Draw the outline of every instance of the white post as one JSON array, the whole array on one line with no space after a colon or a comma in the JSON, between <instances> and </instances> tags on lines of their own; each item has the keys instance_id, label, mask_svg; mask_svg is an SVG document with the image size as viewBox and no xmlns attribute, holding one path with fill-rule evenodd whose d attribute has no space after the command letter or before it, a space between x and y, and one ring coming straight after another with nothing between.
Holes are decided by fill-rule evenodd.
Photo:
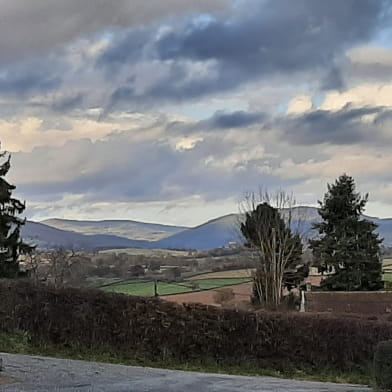
<instances>
[{"instance_id":1,"label":"white post","mask_svg":"<svg viewBox=\"0 0 392 392\"><path fill-rule=\"evenodd\" d=\"M300 312L305 312L305 293L302 289L301 291L301 297Z\"/></svg>"}]
</instances>

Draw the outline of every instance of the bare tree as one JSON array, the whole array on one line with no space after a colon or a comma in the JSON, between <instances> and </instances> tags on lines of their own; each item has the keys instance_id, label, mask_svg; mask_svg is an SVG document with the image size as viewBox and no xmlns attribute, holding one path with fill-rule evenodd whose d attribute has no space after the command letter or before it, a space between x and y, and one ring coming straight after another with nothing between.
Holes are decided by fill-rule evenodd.
<instances>
[{"instance_id":1,"label":"bare tree","mask_svg":"<svg viewBox=\"0 0 392 392\"><path fill-rule=\"evenodd\" d=\"M290 289L296 286L307 274L307 266L302 265L302 244L299 230L300 216L293 216L298 214L295 210L295 200L292 194L280 191L273 195L267 192L260 191L259 193L248 193L241 206L242 214L242 221L240 225L240 230L246 242L246 246L252 250L255 259L256 269L254 276L254 295L264 306L275 307L281 303L284 288Z\"/></svg>"},{"instance_id":2,"label":"bare tree","mask_svg":"<svg viewBox=\"0 0 392 392\"><path fill-rule=\"evenodd\" d=\"M67 277L70 275L71 268L80 263L80 258L74 250L68 251L63 248L59 248L45 254L49 264L49 275L55 287L60 287L65 285Z\"/></svg>"},{"instance_id":3,"label":"bare tree","mask_svg":"<svg viewBox=\"0 0 392 392\"><path fill-rule=\"evenodd\" d=\"M41 263L41 253L36 250L34 250L34 251L27 255L26 256L24 260L24 263L26 267L26 271L28 275L36 285L40 280L39 268Z\"/></svg>"}]
</instances>

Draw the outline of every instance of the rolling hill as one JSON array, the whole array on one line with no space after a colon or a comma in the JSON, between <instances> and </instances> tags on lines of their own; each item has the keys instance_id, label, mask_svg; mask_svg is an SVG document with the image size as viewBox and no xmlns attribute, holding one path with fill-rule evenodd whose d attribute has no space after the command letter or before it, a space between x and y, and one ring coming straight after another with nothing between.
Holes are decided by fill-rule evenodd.
<instances>
[{"instance_id":1,"label":"rolling hill","mask_svg":"<svg viewBox=\"0 0 392 392\"><path fill-rule=\"evenodd\" d=\"M39 248L45 248L49 249L62 247L67 249L82 250L92 250L112 248L143 247L149 245L143 241L132 240L112 235L103 234L91 235L82 234L71 231L60 230L41 223L39 223L28 221L22 229L22 238L27 242L35 245Z\"/></svg>"},{"instance_id":2,"label":"rolling hill","mask_svg":"<svg viewBox=\"0 0 392 392\"><path fill-rule=\"evenodd\" d=\"M62 247L85 249L145 248L154 249L187 249L206 250L228 246L232 242L238 242L242 239L238 228L239 226L240 214L230 214L207 222L194 228L160 225L131 221L74 221L58 219L47 220L42 223L28 222L24 228L22 234L25 239L45 248ZM293 214L294 225L309 238L317 234L311 230L312 223L317 222L319 218L316 207L298 207ZM392 246L392 219L383 219L371 217L365 217L375 222L379 226L378 230L386 246Z\"/></svg>"},{"instance_id":3,"label":"rolling hill","mask_svg":"<svg viewBox=\"0 0 392 392\"><path fill-rule=\"evenodd\" d=\"M174 249L187 249L206 250L228 246L227 245L232 242L238 242L242 240L238 228L239 218L239 214L231 214L210 221L197 227L188 229L157 242L156 245L159 248L165 249L169 248Z\"/></svg>"},{"instance_id":4,"label":"rolling hill","mask_svg":"<svg viewBox=\"0 0 392 392\"><path fill-rule=\"evenodd\" d=\"M59 229L69 231L90 235L107 234L130 239L132 240L149 241L158 241L188 228L182 227L140 222L129 220L108 220L94 221L78 220L56 219L50 219L40 222L46 225Z\"/></svg>"}]
</instances>

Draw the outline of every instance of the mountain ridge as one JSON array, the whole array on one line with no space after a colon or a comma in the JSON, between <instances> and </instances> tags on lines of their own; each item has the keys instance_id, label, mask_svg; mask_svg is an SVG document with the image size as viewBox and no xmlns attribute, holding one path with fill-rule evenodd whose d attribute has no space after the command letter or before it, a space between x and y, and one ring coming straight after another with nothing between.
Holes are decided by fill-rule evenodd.
<instances>
[{"instance_id":1,"label":"mountain ridge","mask_svg":"<svg viewBox=\"0 0 392 392\"><path fill-rule=\"evenodd\" d=\"M238 213L231 213L210 220L197 226L188 228L183 226L176 226L141 222L130 220L74 220L53 218L38 222L27 222L27 227L21 234L28 239L37 240L43 247L56 246L64 246L72 241L79 246L94 249L103 249L131 247L165 249L187 249L206 250L228 246L233 242L241 242L241 235L239 229L239 223L242 215ZM293 218L301 218L303 225L301 231L312 233L312 224L320 220L317 207L305 206L298 206L293 209ZM392 219L364 216L364 218L371 220L379 226L378 231L386 246L392 246ZM73 226L74 230L64 230L64 225L69 228ZM60 232L52 231L50 229L60 230ZM51 225L62 226L62 229ZM33 226L38 224L43 226Z\"/></svg>"},{"instance_id":2,"label":"mountain ridge","mask_svg":"<svg viewBox=\"0 0 392 392\"><path fill-rule=\"evenodd\" d=\"M41 221L40 223L63 230L72 231L82 234L92 235L101 234L108 234L126 238L131 240L150 241L155 241L160 240L178 232L188 229L187 227L142 222L131 220L112 220L108 219L104 220L75 220L67 219L53 218Z\"/></svg>"}]
</instances>

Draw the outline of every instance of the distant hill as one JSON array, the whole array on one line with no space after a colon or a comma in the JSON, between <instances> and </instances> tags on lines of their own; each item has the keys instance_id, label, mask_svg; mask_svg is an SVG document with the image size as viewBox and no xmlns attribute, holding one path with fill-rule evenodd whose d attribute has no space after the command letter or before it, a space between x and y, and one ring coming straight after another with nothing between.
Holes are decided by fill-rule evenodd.
<instances>
[{"instance_id":1,"label":"distant hill","mask_svg":"<svg viewBox=\"0 0 392 392\"><path fill-rule=\"evenodd\" d=\"M241 242L241 237L239 230L239 222L242 217L238 214L231 214L214 219L194 228L188 228L145 223L141 222L108 220L104 221L75 221L58 219L47 220L42 223L27 222L22 234L26 240L36 243L41 247L50 248L62 246L68 248L91 249L109 249L133 247L138 248L173 249L187 249L206 250L228 246L231 242ZM316 235L311 226L320 219L317 208L313 207L298 207L293 210L293 227L298 229L308 238ZM392 246L392 219L383 219L371 217L365 217L375 222L379 226L378 230L386 246Z\"/></svg>"},{"instance_id":2,"label":"distant hill","mask_svg":"<svg viewBox=\"0 0 392 392\"><path fill-rule=\"evenodd\" d=\"M182 227L147 223L128 220L108 220L94 221L78 220L56 219L48 219L41 222L46 225L59 229L69 231L90 235L103 234L113 235L134 240L149 241L158 241L188 228Z\"/></svg>"},{"instance_id":3,"label":"distant hill","mask_svg":"<svg viewBox=\"0 0 392 392\"><path fill-rule=\"evenodd\" d=\"M111 235L102 234L94 235L86 235L70 231L61 230L39 223L28 221L22 229L22 238L28 242L37 245L38 248L56 248L63 247L67 249L85 250L109 249L114 248L148 247L148 243L144 241L138 241Z\"/></svg>"},{"instance_id":4,"label":"distant hill","mask_svg":"<svg viewBox=\"0 0 392 392\"><path fill-rule=\"evenodd\" d=\"M226 246L231 242L237 242L242 241L238 230L239 214L231 214L207 222L199 226L178 233L156 243L157 248L168 249L166 248L177 249L186 249L207 250Z\"/></svg>"}]
</instances>

